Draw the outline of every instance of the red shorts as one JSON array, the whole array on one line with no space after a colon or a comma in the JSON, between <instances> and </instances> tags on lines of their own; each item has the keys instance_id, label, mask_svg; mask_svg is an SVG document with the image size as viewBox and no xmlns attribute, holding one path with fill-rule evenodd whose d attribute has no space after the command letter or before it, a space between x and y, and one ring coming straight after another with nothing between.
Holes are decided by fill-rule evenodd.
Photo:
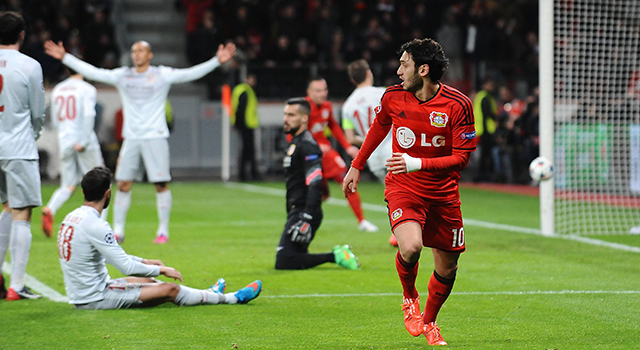
<instances>
[{"instance_id":1,"label":"red shorts","mask_svg":"<svg viewBox=\"0 0 640 350\"><path fill-rule=\"evenodd\" d=\"M323 174L323 178L328 179L332 179L343 176L347 171L346 165L344 161L337 151L331 148L323 153L322 166Z\"/></svg>"},{"instance_id":2,"label":"red shorts","mask_svg":"<svg viewBox=\"0 0 640 350\"><path fill-rule=\"evenodd\" d=\"M463 252L465 248L464 230L460 205L435 204L409 192L400 190L387 194L385 199L388 204L388 211L392 232L399 225L408 221L414 221L419 223L422 228L422 239L424 247L431 247L450 252Z\"/></svg>"}]
</instances>

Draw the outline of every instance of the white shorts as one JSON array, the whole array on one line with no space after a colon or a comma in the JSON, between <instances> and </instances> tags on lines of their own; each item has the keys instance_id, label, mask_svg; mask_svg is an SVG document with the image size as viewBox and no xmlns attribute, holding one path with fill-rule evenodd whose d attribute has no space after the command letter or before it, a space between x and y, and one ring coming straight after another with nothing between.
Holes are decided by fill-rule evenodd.
<instances>
[{"instance_id":1,"label":"white shorts","mask_svg":"<svg viewBox=\"0 0 640 350\"><path fill-rule=\"evenodd\" d=\"M131 181L142 179L143 170L145 169L150 183L168 182L171 181L169 161L169 147L167 138L156 138L158 139L136 140L124 140L119 156L115 177L116 181Z\"/></svg>"},{"instance_id":2,"label":"white shorts","mask_svg":"<svg viewBox=\"0 0 640 350\"><path fill-rule=\"evenodd\" d=\"M103 293L104 299L100 301L93 302L85 304L75 304L76 308L81 309L97 310L98 309L125 309L138 306L143 303L138 300L141 292L142 284L138 283L129 283L123 278L120 278L109 281Z\"/></svg>"},{"instance_id":3,"label":"white shorts","mask_svg":"<svg viewBox=\"0 0 640 350\"><path fill-rule=\"evenodd\" d=\"M8 159L2 159L0 162L0 201L4 203L8 202L10 208L15 209L40 206L42 205L41 188L39 165L38 160Z\"/></svg>"},{"instance_id":4,"label":"white shorts","mask_svg":"<svg viewBox=\"0 0 640 350\"><path fill-rule=\"evenodd\" d=\"M82 152L78 152L72 148L61 152L60 166L61 170L61 186L65 187L70 186L76 186L81 182L83 175L95 167L104 165L104 161L100 150L98 146L98 149L86 150Z\"/></svg>"}]
</instances>

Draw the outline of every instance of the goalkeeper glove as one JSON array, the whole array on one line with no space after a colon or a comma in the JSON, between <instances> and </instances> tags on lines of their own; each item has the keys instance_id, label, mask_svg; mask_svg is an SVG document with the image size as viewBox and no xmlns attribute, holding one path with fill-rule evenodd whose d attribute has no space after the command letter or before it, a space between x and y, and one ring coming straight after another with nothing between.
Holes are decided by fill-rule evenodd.
<instances>
[{"instance_id":1,"label":"goalkeeper glove","mask_svg":"<svg viewBox=\"0 0 640 350\"><path fill-rule=\"evenodd\" d=\"M310 222L313 218L311 215L303 212L299 216L298 221L289 229L288 233L292 242L296 243L305 244L311 240L312 236L312 230Z\"/></svg>"}]
</instances>

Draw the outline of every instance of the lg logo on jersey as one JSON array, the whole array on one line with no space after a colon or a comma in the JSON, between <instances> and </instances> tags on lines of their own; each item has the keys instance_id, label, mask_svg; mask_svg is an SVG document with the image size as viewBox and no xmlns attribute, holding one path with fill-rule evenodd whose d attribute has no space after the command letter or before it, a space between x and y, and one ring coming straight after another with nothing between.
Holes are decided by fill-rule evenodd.
<instances>
[{"instance_id":1,"label":"lg logo on jersey","mask_svg":"<svg viewBox=\"0 0 640 350\"><path fill-rule=\"evenodd\" d=\"M415 144L416 140L416 136L412 130L406 127L399 127L396 131L396 139L398 143L401 147L406 149L411 147ZM425 133L421 133L421 146L426 147L441 147L445 145L445 140L444 136L440 135L433 136L429 141L428 137Z\"/></svg>"}]
</instances>

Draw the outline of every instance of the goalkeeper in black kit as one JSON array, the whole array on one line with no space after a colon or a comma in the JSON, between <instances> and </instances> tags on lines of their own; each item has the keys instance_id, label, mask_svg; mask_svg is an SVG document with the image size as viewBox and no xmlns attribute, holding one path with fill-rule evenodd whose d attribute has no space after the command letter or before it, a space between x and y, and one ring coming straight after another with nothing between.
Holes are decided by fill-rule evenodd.
<instances>
[{"instance_id":1,"label":"goalkeeper in black kit","mask_svg":"<svg viewBox=\"0 0 640 350\"><path fill-rule=\"evenodd\" d=\"M331 253L319 254L310 254L307 250L321 223L323 215L321 206L322 198L321 188L322 176L322 152L307 127L311 106L305 98L294 98L288 100L284 108L284 132L292 137L284 159L287 192L286 197L287 221L277 249L275 268L282 270L294 270L311 268L324 263L334 263L349 269L355 270L359 269L359 264L349 245L335 246Z\"/></svg>"}]
</instances>

